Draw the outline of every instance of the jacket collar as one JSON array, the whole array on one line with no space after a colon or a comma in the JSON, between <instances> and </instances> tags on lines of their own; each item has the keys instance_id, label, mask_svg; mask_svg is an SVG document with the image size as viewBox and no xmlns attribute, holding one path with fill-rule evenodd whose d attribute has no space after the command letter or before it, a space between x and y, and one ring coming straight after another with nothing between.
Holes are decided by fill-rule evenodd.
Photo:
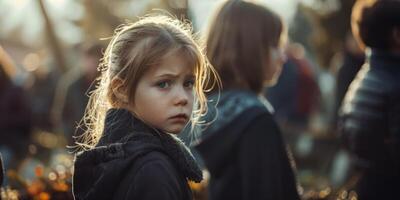
<instances>
[{"instance_id":1,"label":"jacket collar","mask_svg":"<svg viewBox=\"0 0 400 200\"><path fill-rule=\"evenodd\" d=\"M131 137L133 133L138 133L138 132L142 133L155 132L156 130L137 118L129 111L125 109L120 109L112 108L107 111L104 124L104 128L102 136L100 140L96 146L105 146L108 144L127 141Z\"/></svg>"},{"instance_id":2,"label":"jacket collar","mask_svg":"<svg viewBox=\"0 0 400 200\"><path fill-rule=\"evenodd\" d=\"M374 66L383 67L381 66L390 67L394 67L399 68L400 66L400 54L396 54L389 51L386 51L378 49L372 49L368 57L369 57L369 61L371 66L374 67Z\"/></svg>"},{"instance_id":3,"label":"jacket collar","mask_svg":"<svg viewBox=\"0 0 400 200\"><path fill-rule=\"evenodd\" d=\"M163 152L167 154L176 165L181 172L190 180L197 182L202 181L202 173L193 156L189 149L184 144L180 139L173 135L151 127L131 114L128 110L122 109L110 109L107 113L105 120L105 124L103 134L97 146L98 147L118 143L122 143L126 145L129 145L131 141L135 142L139 141L153 145L160 146Z\"/></svg>"},{"instance_id":4,"label":"jacket collar","mask_svg":"<svg viewBox=\"0 0 400 200\"><path fill-rule=\"evenodd\" d=\"M205 117L205 121L211 124L205 130L203 136L216 132L220 130L228 125L235 119L248 109L254 107L258 107L266 110L273 115L274 111L272 106L264 96L255 93L247 90L231 89L223 92L219 94L214 94L209 97L210 101L208 107L209 109Z\"/></svg>"}]
</instances>

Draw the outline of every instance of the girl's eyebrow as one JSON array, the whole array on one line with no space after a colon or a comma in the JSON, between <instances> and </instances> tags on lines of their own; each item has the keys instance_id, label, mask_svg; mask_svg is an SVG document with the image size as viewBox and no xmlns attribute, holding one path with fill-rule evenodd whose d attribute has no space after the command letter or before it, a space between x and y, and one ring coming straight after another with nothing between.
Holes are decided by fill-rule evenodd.
<instances>
[{"instance_id":1,"label":"girl's eyebrow","mask_svg":"<svg viewBox=\"0 0 400 200\"><path fill-rule=\"evenodd\" d=\"M159 78L176 78L180 75L176 74L168 73L165 73L157 75L154 77Z\"/></svg>"},{"instance_id":2,"label":"girl's eyebrow","mask_svg":"<svg viewBox=\"0 0 400 200\"><path fill-rule=\"evenodd\" d=\"M175 78L179 77L179 74L168 73L165 73L157 75L154 77L159 78ZM195 78L195 75L191 74L187 74L189 75L185 75L185 78Z\"/></svg>"}]
</instances>

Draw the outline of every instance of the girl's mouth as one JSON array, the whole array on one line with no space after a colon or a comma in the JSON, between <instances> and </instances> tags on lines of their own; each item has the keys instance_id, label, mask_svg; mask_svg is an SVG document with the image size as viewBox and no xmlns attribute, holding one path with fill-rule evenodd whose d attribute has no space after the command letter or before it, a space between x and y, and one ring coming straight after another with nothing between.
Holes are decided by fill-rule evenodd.
<instances>
[{"instance_id":1,"label":"girl's mouth","mask_svg":"<svg viewBox=\"0 0 400 200\"><path fill-rule=\"evenodd\" d=\"M174 121L185 122L187 121L189 117L187 116L189 115L183 114L179 114L171 117L169 118Z\"/></svg>"}]
</instances>

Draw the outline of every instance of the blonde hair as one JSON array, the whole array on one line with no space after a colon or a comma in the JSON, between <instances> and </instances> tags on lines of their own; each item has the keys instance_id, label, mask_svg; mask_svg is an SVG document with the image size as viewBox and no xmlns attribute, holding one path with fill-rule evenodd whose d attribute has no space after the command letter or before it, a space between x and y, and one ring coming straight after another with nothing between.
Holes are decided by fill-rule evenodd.
<instances>
[{"instance_id":1,"label":"blonde hair","mask_svg":"<svg viewBox=\"0 0 400 200\"><path fill-rule=\"evenodd\" d=\"M111 80L116 77L123 79L123 86L128 93L128 101L133 102L137 84L139 80L144 74L149 67L159 64L164 57L171 52L178 52L182 54L182 58L187 59L189 66L193 66L196 79L194 87L195 96L194 107L191 118L192 126L192 130L195 125L200 123L200 117L204 115L207 111L207 101L205 93L218 82L219 78L215 71L203 53L203 49L196 43L192 30L191 24L187 22L182 22L173 17L159 14L150 14L133 23L126 24L116 29L115 34L112 38L104 54L99 67L101 74L97 81L98 81L96 89L91 93L87 107L79 128L83 128L84 133L77 137L77 146L84 149L91 149L97 144L102 134L106 112L109 108L118 107L119 103L111 88ZM209 83L209 76L213 76L214 83Z\"/></svg>"}]
</instances>

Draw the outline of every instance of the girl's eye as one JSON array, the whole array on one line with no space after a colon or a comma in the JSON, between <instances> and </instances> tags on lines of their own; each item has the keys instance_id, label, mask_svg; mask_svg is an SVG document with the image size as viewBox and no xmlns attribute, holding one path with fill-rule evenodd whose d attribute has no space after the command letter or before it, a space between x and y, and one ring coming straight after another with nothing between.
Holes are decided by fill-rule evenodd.
<instances>
[{"instance_id":1,"label":"girl's eye","mask_svg":"<svg viewBox=\"0 0 400 200\"><path fill-rule=\"evenodd\" d=\"M194 84L194 80L189 80L184 83L184 87L189 88L191 88L189 89L193 88Z\"/></svg>"},{"instance_id":2,"label":"girl's eye","mask_svg":"<svg viewBox=\"0 0 400 200\"><path fill-rule=\"evenodd\" d=\"M157 82L156 86L162 89L165 89L169 87L170 85L171 84L167 81L162 81L158 83Z\"/></svg>"}]
</instances>

